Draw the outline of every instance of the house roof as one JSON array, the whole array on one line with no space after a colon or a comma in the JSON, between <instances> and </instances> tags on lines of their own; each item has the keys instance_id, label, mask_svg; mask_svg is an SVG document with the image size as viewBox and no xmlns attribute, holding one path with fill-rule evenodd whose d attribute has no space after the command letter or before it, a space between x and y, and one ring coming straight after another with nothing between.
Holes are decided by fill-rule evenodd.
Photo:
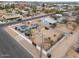
<instances>
[{"instance_id":1,"label":"house roof","mask_svg":"<svg viewBox=\"0 0 79 59\"><path fill-rule=\"evenodd\" d=\"M56 14L54 15L62 17L62 14Z\"/></svg>"},{"instance_id":2,"label":"house roof","mask_svg":"<svg viewBox=\"0 0 79 59\"><path fill-rule=\"evenodd\" d=\"M20 15L3 15L2 17L6 19L9 19L16 18L20 17Z\"/></svg>"},{"instance_id":3,"label":"house roof","mask_svg":"<svg viewBox=\"0 0 79 59\"><path fill-rule=\"evenodd\" d=\"M46 21L53 24L53 23L57 23L57 22L54 18L46 17L41 19L45 21Z\"/></svg>"}]
</instances>

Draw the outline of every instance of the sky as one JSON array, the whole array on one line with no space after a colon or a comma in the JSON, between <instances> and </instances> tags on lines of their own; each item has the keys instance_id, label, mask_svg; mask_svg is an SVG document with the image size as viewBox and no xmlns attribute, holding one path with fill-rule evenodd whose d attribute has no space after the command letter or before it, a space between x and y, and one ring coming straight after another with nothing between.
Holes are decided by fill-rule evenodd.
<instances>
[{"instance_id":1,"label":"sky","mask_svg":"<svg viewBox=\"0 0 79 59\"><path fill-rule=\"evenodd\" d=\"M77 1L79 1L79 0L25 0L28 1L40 1L44 2L42 1L49 2L63 2L61 1L66 2L74 1L72 2Z\"/></svg>"},{"instance_id":2,"label":"sky","mask_svg":"<svg viewBox=\"0 0 79 59\"><path fill-rule=\"evenodd\" d=\"M79 0L0 0L1 1L37 1L40 2L38 1L45 2L75 2L79 1Z\"/></svg>"}]
</instances>

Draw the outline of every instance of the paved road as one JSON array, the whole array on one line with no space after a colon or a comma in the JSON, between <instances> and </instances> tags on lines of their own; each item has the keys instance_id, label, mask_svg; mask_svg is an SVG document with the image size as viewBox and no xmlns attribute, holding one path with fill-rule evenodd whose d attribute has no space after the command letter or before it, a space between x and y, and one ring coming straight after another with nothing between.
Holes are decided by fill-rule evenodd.
<instances>
[{"instance_id":1,"label":"paved road","mask_svg":"<svg viewBox=\"0 0 79 59\"><path fill-rule=\"evenodd\" d=\"M29 55L29 52L28 52L14 40L7 32L3 30L3 26L4 28L5 26L14 24L19 23L26 21L32 20L43 17L52 15L53 14L49 14L47 15L43 15L34 17L20 21L16 22L13 22L5 24L0 24L0 57L14 57L15 58L16 57L21 58L19 57L23 58L21 57L28 57L26 58L32 57L30 53Z\"/></svg>"},{"instance_id":2,"label":"paved road","mask_svg":"<svg viewBox=\"0 0 79 59\"><path fill-rule=\"evenodd\" d=\"M17 57L15 58L26 58L24 57L29 58L29 57L32 58L31 54L28 53L30 52L28 52L21 46L9 35L6 31L5 32L1 26L0 28L0 58L4 57L8 57L9 59L9 57L13 58Z\"/></svg>"},{"instance_id":3,"label":"paved road","mask_svg":"<svg viewBox=\"0 0 79 59\"><path fill-rule=\"evenodd\" d=\"M23 22L32 20L40 18L47 16L49 16L53 15L51 16L55 15L51 13L51 14L42 15L40 16L36 16L26 19L20 21L12 22L1 24L0 23L0 27L3 26L5 26L15 24Z\"/></svg>"}]
</instances>

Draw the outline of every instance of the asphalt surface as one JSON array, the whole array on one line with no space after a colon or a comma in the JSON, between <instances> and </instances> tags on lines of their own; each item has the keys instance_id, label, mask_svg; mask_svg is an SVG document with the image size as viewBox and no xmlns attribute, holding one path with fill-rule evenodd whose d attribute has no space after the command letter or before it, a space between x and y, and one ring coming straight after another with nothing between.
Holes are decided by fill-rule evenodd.
<instances>
[{"instance_id":1,"label":"asphalt surface","mask_svg":"<svg viewBox=\"0 0 79 59\"><path fill-rule=\"evenodd\" d=\"M50 13L52 14L48 14L39 16L31 17L31 18L18 21L12 22L1 24L0 23L0 27L5 27L3 26L11 25L24 22L27 21L34 20L40 18L47 16L52 16L50 15L54 16L54 14Z\"/></svg>"},{"instance_id":2,"label":"asphalt surface","mask_svg":"<svg viewBox=\"0 0 79 59\"><path fill-rule=\"evenodd\" d=\"M32 55L21 46L20 45L20 44L13 39L6 31L4 31L3 27L14 24L23 22L32 20L43 17L52 15L53 14L50 14L46 15L38 16L27 19L15 22L12 22L4 24L0 24L0 58L10 58L8 57L13 58L32 58Z\"/></svg>"},{"instance_id":3,"label":"asphalt surface","mask_svg":"<svg viewBox=\"0 0 79 59\"><path fill-rule=\"evenodd\" d=\"M3 31L3 27L0 27L0 58L10 58L8 57L13 58L32 58L32 55L28 53L30 52L27 51L17 42L4 30Z\"/></svg>"}]
</instances>

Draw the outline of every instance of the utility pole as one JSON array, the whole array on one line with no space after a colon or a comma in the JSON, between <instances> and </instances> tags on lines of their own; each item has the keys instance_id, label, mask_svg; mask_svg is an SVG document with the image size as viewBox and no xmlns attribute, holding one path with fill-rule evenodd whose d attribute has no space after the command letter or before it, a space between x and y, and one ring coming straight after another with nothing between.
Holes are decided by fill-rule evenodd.
<instances>
[{"instance_id":1,"label":"utility pole","mask_svg":"<svg viewBox=\"0 0 79 59\"><path fill-rule=\"evenodd\" d=\"M40 56L38 57L42 58L42 54L43 46L43 29L42 31L43 26L42 28L40 24L40 27L38 29L40 33L39 36L41 33L42 43L41 41L40 52ZM40 28L41 28L41 29L40 30Z\"/></svg>"},{"instance_id":2,"label":"utility pole","mask_svg":"<svg viewBox=\"0 0 79 59\"><path fill-rule=\"evenodd\" d=\"M41 33L42 35L42 40L40 52L40 58L42 58L42 54L43 46L43 32Z\"/></svg>"}]
</instances>

